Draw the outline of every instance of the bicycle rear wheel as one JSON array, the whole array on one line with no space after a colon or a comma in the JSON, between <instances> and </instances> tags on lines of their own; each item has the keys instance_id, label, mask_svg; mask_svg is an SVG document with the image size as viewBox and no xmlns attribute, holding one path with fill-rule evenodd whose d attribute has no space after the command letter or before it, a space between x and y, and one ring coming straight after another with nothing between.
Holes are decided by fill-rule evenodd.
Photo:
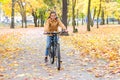
<instances>
[{"instance_id":1,"label":"bicycle rear wheel","mask_svg":"<svg viewBox=\"0 0 120 80\"><path fill-rule=\"evenodd\" d=\"M60 59L60 46L61 45L57 44L56 51L56 65L58 70L60 70L61 66Z\"/></svg>"}]
</instances>

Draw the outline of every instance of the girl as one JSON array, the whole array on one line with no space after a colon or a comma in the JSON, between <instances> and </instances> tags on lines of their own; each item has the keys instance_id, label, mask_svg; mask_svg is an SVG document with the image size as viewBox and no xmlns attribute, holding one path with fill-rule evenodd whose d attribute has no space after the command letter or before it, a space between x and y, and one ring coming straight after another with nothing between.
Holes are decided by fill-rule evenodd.
<instances>
[{"instance_id":1,"label":"girl","mask_svg":"<svg viewBox=\"0 0 120 80\"><path fill-rule=\"evenodd\" d=\"M48 18L44 27L44 32L52 32L56 31L54 32L58 31L58 30L59 25L62 29L66 31L66 27L64 25L61 21L60 18L59 20L56 14L56 12L51 12L49 18ZM48 54L49 54L48 50L51 44L51 39L54 39L54 41L58 41L58 40L57 36L47 35L47 41L45 55L45 62L49 61L48 60Z\"/></svg>"}]
</instances>

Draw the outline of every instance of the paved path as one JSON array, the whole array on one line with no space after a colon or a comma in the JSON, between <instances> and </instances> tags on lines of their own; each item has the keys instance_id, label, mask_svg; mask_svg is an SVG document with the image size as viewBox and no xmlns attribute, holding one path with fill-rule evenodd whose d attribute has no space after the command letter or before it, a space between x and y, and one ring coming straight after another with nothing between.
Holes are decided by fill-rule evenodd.
<instances>
[{"instance_id":1,"label":"paved path","mask_svg":"<svg viewBox=\"0 0 120 80\"><path fill-rule=\"evenodd\" d=\"M30 28L32 29L27 29L21 30L23 29L17 30L23 34L21 38L20 39L21 44L16 44L22 48L22 50L15 52L9 53L11 54L9 58L4 58L1 63L2 66L6 68L4 70L0 72L0 80L120 80L120 79L116 79L102 78L97 78L92 74L88 73L86 69L87 66L83 65L82 64L82 58L81 60L79 56L79 52L75 51L72 47L68 46L65 46L64 41L65 40L60 40L61 45L62 63L62 69L59 71L56 70L56 68L55 64L51 65L50 63L45 64L44 62L44 58L45 42L46 36L43 35L43 29L36 28L34 29ZM14 31L18 31L16 30L11 30ZM71 54L73 53L74 55ZM0 56L2 56L1 54Z\"/></svg>"}]
</instances>

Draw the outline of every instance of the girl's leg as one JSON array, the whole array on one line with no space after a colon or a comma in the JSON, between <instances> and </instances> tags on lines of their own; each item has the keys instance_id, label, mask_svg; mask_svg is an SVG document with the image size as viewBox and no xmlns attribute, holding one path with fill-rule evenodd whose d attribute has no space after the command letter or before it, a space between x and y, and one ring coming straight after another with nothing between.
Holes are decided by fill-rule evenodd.
<instances>
[{"instance_id":1,"label":"girl's leg","mask_svg":"<svg viewBox=\"0 0 120 80\"><path fill-rule=\"evenodd\" d=\"M54 36L54 41L56 42L60 41L59 40L58 36Z\"/></svg>"},{"instance_id":2,"label":"girl's leg","mask_svg":"<svg viewBox=\"0 0 120 80\"><path fill-rule=\"evenodd\" d=\"M49 53L49 50L48 50L50 46L51 42L51 36L47 36L47 40L46 47L45 56L47 57Z\"/></svg>"}]
</instances>

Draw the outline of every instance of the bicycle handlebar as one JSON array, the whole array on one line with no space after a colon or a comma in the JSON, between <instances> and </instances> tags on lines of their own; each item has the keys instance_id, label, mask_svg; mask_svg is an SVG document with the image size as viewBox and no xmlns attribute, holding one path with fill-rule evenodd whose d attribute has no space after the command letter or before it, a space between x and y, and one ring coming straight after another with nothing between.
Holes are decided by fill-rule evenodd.
<instances>
[{"instance_id":1,"label":"bicycle handlebar","mask_svg":"<svg viewBox=\"0 0 120 80\"><path fill-rule=\"evenodd\" d=\"M44 32L44 34L60 34L62 32Z\"/></svg>"}]
</instances>

